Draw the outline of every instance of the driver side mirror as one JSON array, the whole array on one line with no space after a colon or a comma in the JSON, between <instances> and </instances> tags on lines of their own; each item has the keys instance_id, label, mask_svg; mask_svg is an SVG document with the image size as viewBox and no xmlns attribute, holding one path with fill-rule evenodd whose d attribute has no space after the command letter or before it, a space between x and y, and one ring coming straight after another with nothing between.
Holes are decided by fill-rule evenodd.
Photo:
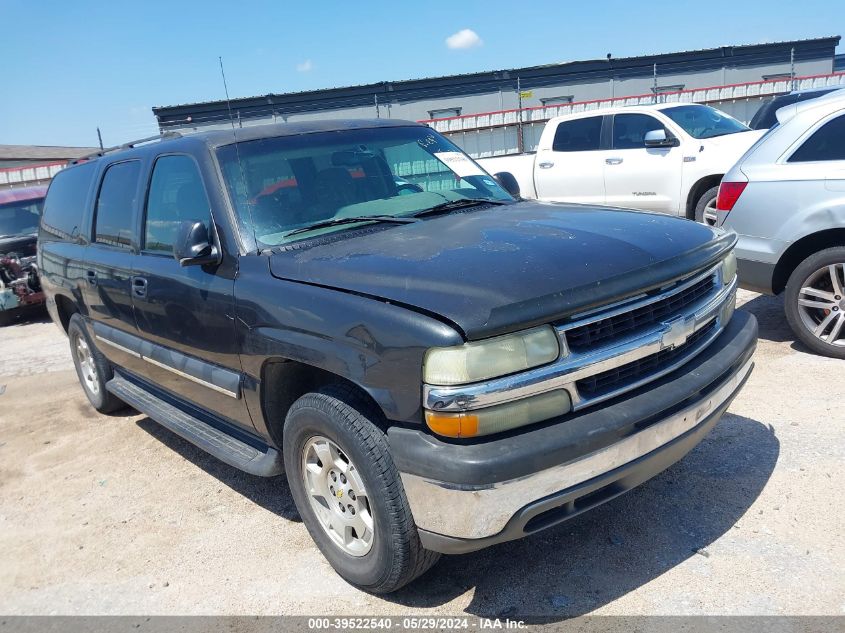
<instances>
[{"instance_id":1,"label":"driver side mirror","mask_svg":"<svg viewBox=\"0 0 845 633\"><path fill-rule=\"evenodd\" d=\"M494 179L510 194L517 199L521 199L519 183L513 175L509 172L499 172L494 175Z\"/></svg>"},{"instance_id":2,"label":"driver side mirror","mask_svg":"<svg viewBox=\"0 0 845 633\"><path fill-rule=\"evenodd\" d=\"M675 137L667 134L665 129L659 129L657 130L652 130L646 133L644 139L644 145L648 148L652 148L673 147L679 144L678 139Z\"/></svg>"},{"instance_id":3,"label":"driver side mirror","mask_svg":"<svg viewBox=\"0 0 845 633\"><path fill-rule=\"evenodd\" d=\"M210 237L207 225L203 222L196 220L186 220L181 222L173 248L174 257L181 266L216 264L220 262L220 254Z\"/></svg>"}]
</instances>

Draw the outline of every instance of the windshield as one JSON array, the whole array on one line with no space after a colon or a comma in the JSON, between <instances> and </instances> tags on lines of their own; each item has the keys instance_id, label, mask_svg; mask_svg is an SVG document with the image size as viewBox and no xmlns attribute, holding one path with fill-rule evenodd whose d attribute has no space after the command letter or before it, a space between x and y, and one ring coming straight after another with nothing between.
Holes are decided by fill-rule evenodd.
<instances>
[{"instance_id":1,"label":"windshield","mask_svg":"<svg viewBox=\"0 0 845 633\"><path fill-rule=\"evenodd\" d=\"M700 105L687 105L667 108L660 111L685 130L684 131L695 139L706 139L741 132L749 131L749 128L737 120L722 112L708 106Z\"/></svg>"},{"instance_id":2,"label":"windshield","mask_svg":"<svg viewBox=\"0 0 845 633\"><path fill-rule=\"evenodd\" d=\"M367 217L407 218L446 202L473 200L488 201L513 201L510 195L450 141L426 127L411 126L327 132L261 139L221 147L217 152L227 189L244 230L254 235L260 247L270 247L331 232L348 230L362 225L343 219Z\"/></svg>"},{"instance_id":3,"label":"windshield","mask_svg":"<svg viewBox=\"0 0 845 633\"><path fill-rule=\"evenodd\" d=\"M37 232L40 214L43 206L43 198L39 198L0 205L0 236L12 236L33 234Z\"/></svg>"},{"instance_id":4,"label":"windshield","mask_svg":"<svg viewBox=\"0 0 845 633\"><path fill-rule=\"evenodd\" d=\"M754 130L765 129L769 129L777 124L776 114L778 109L794 103L814 99L834 91L835 88L821 90L814 90L807 92L797 92L779 96L763 104L751 120L749 127Z\"/></svg>"}]
</instances>

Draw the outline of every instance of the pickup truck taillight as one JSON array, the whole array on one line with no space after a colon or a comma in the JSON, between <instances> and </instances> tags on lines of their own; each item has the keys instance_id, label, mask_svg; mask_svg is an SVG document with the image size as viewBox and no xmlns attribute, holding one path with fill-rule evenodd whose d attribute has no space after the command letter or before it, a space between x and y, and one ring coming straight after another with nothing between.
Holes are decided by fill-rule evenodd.
<instances>
[{"instance_id":1,"label":"pickup truck taillight","mask_svg":"<svg viewBox=\"0 0 845 633\"><path fill-rule=\"evenodd\" d=\"M717 197L716 206L717 210L727 212L731 211L740 196L749 182L727 182L723 181L720 185Z\"/></svg>"}]
</instances>

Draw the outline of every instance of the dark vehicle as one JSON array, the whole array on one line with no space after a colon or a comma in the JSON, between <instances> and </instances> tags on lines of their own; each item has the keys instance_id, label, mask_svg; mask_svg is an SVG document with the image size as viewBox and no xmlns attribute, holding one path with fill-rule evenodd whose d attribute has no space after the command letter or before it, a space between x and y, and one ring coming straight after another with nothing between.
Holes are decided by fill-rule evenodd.
<instances>
[{"instance_id":1,"label":"dark vehicle","mask_svg":"<svg viewBox=\"0 0 845 633\"><path fill-rule=\"evenodd\" d=\"M368 591L389 593L423 573L444 553L468 552L548 528L627 491L683 457L714 426L750 373L758 328L752 315L735 311L735 235L671 217L592 207L517 201L446 138L419 124L379 120L297 123L204 133L124 146L62 171L51 184L42 221L39 259L51 317L67 333L81 384L95 409L107 413L127 403L232 466L261 477L286 473L293 499L312 538L342 578Z\"/></svg>"},{"instance_id":2,"label":"dark vehicle","mask_svg":"<svg viewBox=\"0 0 845 633\"><path fill-rule=\"evenodd\" d=\"M754 130L769 129L773 127L777 124L776 111L781 108L799 102L817 98L830 93L834 91L842 89L842 85L837 87L815 88L791 92L787 94L780 95L763 103L757 111L748 126Z\"/></svg>"},{"instance_id":3,"label":"dark vehicle","mask_svg":"<svg viewBox=\"0 0 845 633\"><path fill-rule=\"evenodd\" d=\"M36 263L36 244L39 220L47 189L46 185L0 191L0 326L6 325L18 318L37 309L43 310L44 297L38 277Z\"/></svg>"}]
</instances>

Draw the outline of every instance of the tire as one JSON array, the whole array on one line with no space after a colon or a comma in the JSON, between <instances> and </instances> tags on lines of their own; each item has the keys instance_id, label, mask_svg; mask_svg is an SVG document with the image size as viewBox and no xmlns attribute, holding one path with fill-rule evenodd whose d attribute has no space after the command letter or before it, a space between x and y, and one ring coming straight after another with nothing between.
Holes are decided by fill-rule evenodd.
<instances>
[{"instance_id":1,"label":"tire","mask_svg":"<svg viewBox=\"0 0 845 633\"><path fill-rule=\"evenodd\" d=\"M718 185L707 190L698 200L695 207L695 221L710 226L715 226L716 222L715 213L715 202L718 195L719 186Z\"/></svg>"},{"instance_id":2,"label":"tire","mask_svg":"<svg viewBox=\"0 0 845 633\"><path fill-rule=\"evenodd\" d=\"M105 384L113 377L113 371L107 360L94 345L86 330L83 318L78 314L73 314L69 320L68 331L71 353L78 378L83 389L91 405L100 413L110 413L125 407L125 403L106 390Z\"/></svg>"},{"instance_id":3,"label":"tire","mask_svg":"<svg viewBox=\"0 0 845 633\"><path fill-rule=\"evenodd\" d=\"M304 395L294 403L287 414L283 434L285 468L292 495L303 522L320 550L337 573L348 582L370 593L390 593L409 583L429 569L438 561L440 554L426 550L422 546L398 472L390 454L385 434L367 416L368 407L360 402L351 388L339 387ZM349 544L341 545L339 531L349 537ZM341 514L339 508L348 501L355 504ZM356 521L364 526L349 529L349 524ZM318 461L318 453L330 458ZM337 469L346 459L345 470ZM347 479L339 478L342 473L350 474ZM336 524L333 529L326 526L327 522ZM367 531L366 524L372 525L372 532ZM362 494L353 493L363 486ZM339 479L332 479L333 472Z\"/></svg>"},{"instance_id":4,"label":"tire","mask_svg":"<svg viewBox=\"0 0 845 633\"><path fill-rule=\"evenodd\" d=\"M785 289L785 311L788 323L799 340L816 353L834 358L845 359L845 245L826 249L809 256L797 266L790 276Z\"/></svg>"}]
</instances>

